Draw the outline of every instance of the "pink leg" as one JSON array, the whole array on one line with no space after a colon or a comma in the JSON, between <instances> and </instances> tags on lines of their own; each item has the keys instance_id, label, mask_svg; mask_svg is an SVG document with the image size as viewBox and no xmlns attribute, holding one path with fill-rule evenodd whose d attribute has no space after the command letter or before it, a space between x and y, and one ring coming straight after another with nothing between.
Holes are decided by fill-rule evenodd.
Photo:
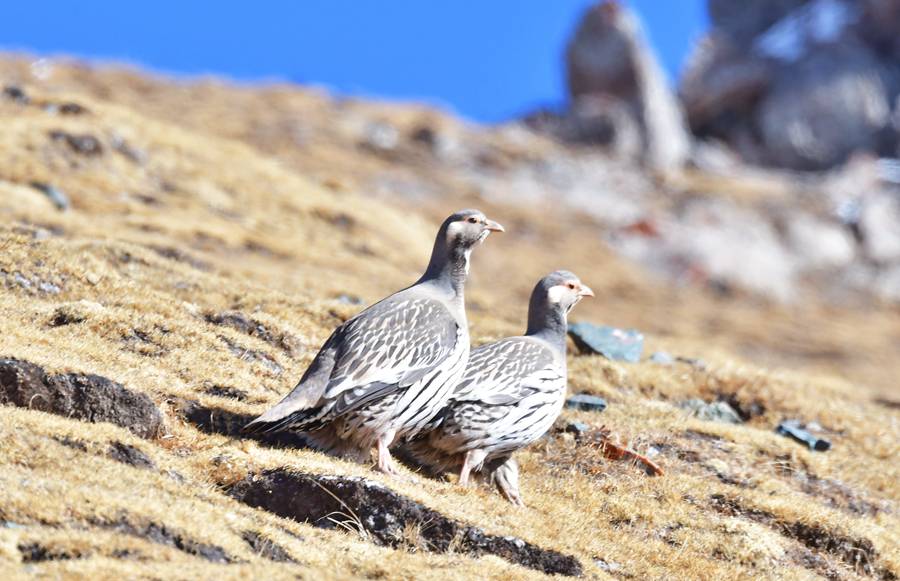
<instances>
[{"instance_id":1,"label":"pink leg","mask_svg":"<svg viewBox=\"0 0 900 581\"><path fill-rule=\"evenodd\" d=\"M378 459L377 466L377 470L386 474L397 475L398 471L394 465L389 451L389 447L393 441L395 436L395 430L392 430L380 436L377 441L377 453Z\"/></svg>"},{"instance_id":2,"label":"pink leg","mask_svg":"<svg viewBox=\"0 0 900 581\"><path fill-rule=\"evenodd\" d=\"M466 453L461 471L460 470L459 485L463 487L467 487L470 473L473 469L478 469L483 462L486 456L486 452L482 450L476 449Z\"/></svg>"}]
</instances>

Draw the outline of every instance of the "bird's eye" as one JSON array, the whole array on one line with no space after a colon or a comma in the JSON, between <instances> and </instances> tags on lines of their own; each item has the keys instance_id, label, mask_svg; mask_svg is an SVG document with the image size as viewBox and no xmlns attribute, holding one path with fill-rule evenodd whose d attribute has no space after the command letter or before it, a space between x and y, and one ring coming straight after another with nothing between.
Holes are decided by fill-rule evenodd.
<instances>
[{"instance_id":1,"label":"bird's eye","mask_svg":"<svg viewBox=\"0 0 900 581\"><path fill-rule=\"evenodd\" d=\"M478 218L473 216L472 216L467 219L468 222L473 224L478 223Z\"/></svg>"},{"instance_id":2,"label":"bird's eye","mask_svg":"<svg viewBox=\"0 0 900 581\"><path fill-rule=\"evenodd\" d=\"M576 286L574 283L570 282L567 285L570 290L575 290Z\"/></svg>"}]
</instances>

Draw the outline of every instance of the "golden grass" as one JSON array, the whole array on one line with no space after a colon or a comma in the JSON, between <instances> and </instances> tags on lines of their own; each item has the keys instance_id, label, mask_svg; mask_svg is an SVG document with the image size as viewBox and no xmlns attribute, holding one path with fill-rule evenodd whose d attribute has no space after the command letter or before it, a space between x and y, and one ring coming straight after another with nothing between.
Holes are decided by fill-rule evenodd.
<instances>
[{"instance_id":1,"label":"golden grass","mask_svg":"<svg viewBox=\"0 0 900 581\"><path fill-rule=\"evenodd\" d=\"M473 558L457 553L437 555L416 549L417 530L407 530L411 549L379 548L351 533L317 529L238 504L221 488L261 469L289 466L305 472L367 476L456 519L578 557L589 577L653 579L812 579L830 568L844 579L865 575L823 548L818 566L794 533L813 527L827 535L871 543L881 576L899 575L900 419L896 410L874 402L877 397L897 398L899 312L893 308L842 309L809 299L787 308L743 296L719 298L691 288L673 288L615 257L599 240L590 219L561 209L519 208L452 188L452 170L434 167L436 182L449 187L439 201L365 195L382 171L428 172L427 159L393 160L365 154L349 143L347 124L369 116L412 127L425 116L451 131L477 132L439 114L414 108L355 103L339 105L320 95L285 88L239 89L213 83L175 84L126 72L58 67L49 83L26 78L21 60L5 60L0 69L25 80L33 105L0 102L0 355L21 358L48 368L101 374L149 396L165 411L166 433L154 441L140 440L123 429L0 406L0 520L13 524L0 527L0 576L207 578L357 578L538 578L540 574L494 557ZM520 455L526 509L513 509L495 492L412 475L412 482L397 482L361 466L304 450L278 449L201 431L178 416L174 399L185 398L234 413L257 414L290 389L332 328L360 308L337 299L344 294L369 302L414 280L425 262L437 219L450 211L475 204L510 229L476 251L469 294L470 320L475 343L520 331L528 291L536 278L557 266L572 269L597 291L598 300L580 305L575 318L641 328L648 336L648 349L703 359L705 366L612 363L597 357L570 356L570 389L601 394L611 403L603 415L566 411L563 418L611 427L617 437L661 464L667 475L650 479L631 466L606 460L597 448L556 433ZM763 407L748 423L735 426L695 420L675 404L685 398L724 396ZM218 564L114 528L122 521L137 527L155 523L196 543L219 546L238 563ZM776 423L787 416L817 421L832 432L833 450L815 454L774 433ZM238 310L285 339L286 348L206 320L207 314ZM252 132L302 112L311 121L310 144L300 148L280 134ZM94 135L104 147L103 155L88 158L47 137L52 130ZM250 530L283 547L299 564L276 563L255 554L241 537ZM154 470L133 468L106 456L111 441L134 445L154 460ZM72 210L59 213L29 182L50 182L71 196ZM75 101L89 109L86 115L52 115L36 103ZM68 558L22 563L22 547L31 543ZM245 402L210 394L212 385L244 390ZM136 162L112 148L120 139L144 155ZM79 315L80 323L52 326L59 312ZM59 287L57 295L39 290L42 282ZM536 140L530 155L553 146ZM496 143L496 135L484 129L484 143ZM610 574L601 562L620 567Z\"/></svg>"}]
</instances>

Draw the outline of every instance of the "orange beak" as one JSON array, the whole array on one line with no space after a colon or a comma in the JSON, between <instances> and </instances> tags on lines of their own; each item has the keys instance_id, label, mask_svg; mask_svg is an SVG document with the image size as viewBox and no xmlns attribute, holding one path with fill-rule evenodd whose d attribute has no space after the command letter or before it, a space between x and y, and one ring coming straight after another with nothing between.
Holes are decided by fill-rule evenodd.
<instances>
[{"instance_id":1,"label":"orange beak","mask_svg":"<svg viewBox=\"0 0 900 581\"><path fill-rule=\"evenodd\" d=\"M490 231L495 232L505 232L505 228L497 222L487 219L486 218L485 224L485 228Z\"/></svg>"}]
</instances>

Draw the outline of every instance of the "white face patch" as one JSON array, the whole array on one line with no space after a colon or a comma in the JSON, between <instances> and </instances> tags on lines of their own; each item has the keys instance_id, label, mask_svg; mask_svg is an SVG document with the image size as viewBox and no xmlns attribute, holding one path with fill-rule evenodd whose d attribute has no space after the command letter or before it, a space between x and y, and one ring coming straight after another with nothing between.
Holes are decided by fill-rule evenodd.
<instances>
[{"instance_id":1,"label":"white face patch","mask_svg":"<svg viewBox=\"0 0 900 581\"><path fill-rule=\"evenodd\" d=\"M563 285L557 285L550 288L548 292L548 298L551 304L557 304L561 302L566 293L570 292L570 289Z\"/></svg>"},{"instance_id":2,"label":"white face patch","mask_svg":"<svg viewBox=\"0 0 900 581\"><path fill-rule=\"evenodd\" d=\"M459 237L464 226L464 222L454 221L449 224L447 230L447 238L448 242L453 240Z\"/></svg>"}]
</instances>

